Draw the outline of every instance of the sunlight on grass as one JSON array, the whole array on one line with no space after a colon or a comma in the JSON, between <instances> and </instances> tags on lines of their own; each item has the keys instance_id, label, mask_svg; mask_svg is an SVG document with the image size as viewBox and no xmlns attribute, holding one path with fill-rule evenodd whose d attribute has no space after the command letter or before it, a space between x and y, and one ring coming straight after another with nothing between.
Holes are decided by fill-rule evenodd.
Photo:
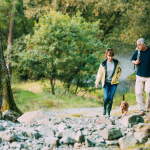
<instances>
[{"instance_id":1,"label":"sunlight on grass","mask_svg":"<svg viewBox=\"0 0 150 150\"><path fill-rule=\"evenodd\" d=\"M43 80L45 81L36 81L30 82L32 81L15 83L12 82L12 89L14 96L14 98L19 109L23 111L24 112L28 111L32 111L39 110L39 109L46 110L52 108L58 109L65 108L82 108L95 107L99 107L101 106L99 102L94 100L90 98L92 97L86 98L82 96L76 95L69 92L65 92L65 90L62 85L61 82L57 81L56 84L57 84L55 92L57 93L54 95L50 93L50 85L47 80Z\"/></svg>"}]
</instances>

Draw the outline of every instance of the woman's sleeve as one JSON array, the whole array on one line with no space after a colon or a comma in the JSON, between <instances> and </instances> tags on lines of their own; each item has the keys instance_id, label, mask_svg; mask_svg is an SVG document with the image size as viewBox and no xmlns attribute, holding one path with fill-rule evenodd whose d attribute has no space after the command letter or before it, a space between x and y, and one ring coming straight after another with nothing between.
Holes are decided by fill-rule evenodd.
<instances>
[{"instance_id":1,"label":"woman's sleeve","mask_svg":"<svg viewBox=\"0 0 150 150\"><path fill-rule=\"evenodd\" d=\"M102 64L101 64L97 73L95 84L99 84L100 81L102 77Z\"/></svg>"}]
</instances>

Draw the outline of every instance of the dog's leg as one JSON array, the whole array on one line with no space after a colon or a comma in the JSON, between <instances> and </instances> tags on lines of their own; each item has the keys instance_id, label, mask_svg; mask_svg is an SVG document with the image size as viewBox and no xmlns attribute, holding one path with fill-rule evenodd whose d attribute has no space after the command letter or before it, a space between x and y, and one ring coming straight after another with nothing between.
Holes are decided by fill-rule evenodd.
<instances>
[{"instance_id":1,"label":"dog's leg","mask_svg":"<svg viewBox=\"0 0 150 150\"><path fill-rule=\"evenodd\" d=\"M121 113L123 119L123 110L121 110Z\"/></svg>"},{"instance_id":2,"label":"dog's leg","mask_svg":"<svg viewBox=\"0 0 150 150\"><path fill-rule=\"evenodd\" d=\"M126 116L127 112L126 110L124 113L124 116Z\"/></svg>"}]
</instances>

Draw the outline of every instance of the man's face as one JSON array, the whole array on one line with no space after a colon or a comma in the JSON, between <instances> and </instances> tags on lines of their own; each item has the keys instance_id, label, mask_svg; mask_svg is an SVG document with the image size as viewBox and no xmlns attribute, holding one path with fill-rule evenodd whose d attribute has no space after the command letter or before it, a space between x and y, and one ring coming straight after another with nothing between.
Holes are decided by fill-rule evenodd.
<instances>
[{"instance_id":1,"label":"man's face","mask_svg":"<svg viewBox=\"0 0 150 150\"><path fill-rule=\"evenodd\" d=\"M146 47L144 43L142 46L141 42L138 42L137 45L138 49L141 50L142 50Z\"/></svg>"}]
</instances>

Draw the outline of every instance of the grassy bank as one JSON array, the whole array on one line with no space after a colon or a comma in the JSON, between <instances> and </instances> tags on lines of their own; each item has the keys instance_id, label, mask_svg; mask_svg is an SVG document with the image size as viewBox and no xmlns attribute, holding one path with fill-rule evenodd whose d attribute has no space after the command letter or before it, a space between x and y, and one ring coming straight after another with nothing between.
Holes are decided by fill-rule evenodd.
<instances>
[{"instance_id":1,"label":"grassy bank","mask_svg":"<svg viewBox=\"0 0 150 150\"><path fill-rule=\"evenodd\" d=\"M103 105L100 102L101 97L97 94L96 95L87 93L85 94L81 92L80 91L79 95L72 94L71 92L65 92L60 82L58 81L56 82L56 86L55 95L54 95L49 92L50 90L50 85L49 85L47 80L43 81L45 82L35 81L22 82L16 83L12 83L12 88L14 96L15 101L20 110L21 110L24 112L28 111L32 111L42 109L49 109L54 108L58 109L65 108L75 108L94 107L99 107ZM102 92L99 90L95 92L97 93L100 93Z\"/></svg>"}]
</instances>

